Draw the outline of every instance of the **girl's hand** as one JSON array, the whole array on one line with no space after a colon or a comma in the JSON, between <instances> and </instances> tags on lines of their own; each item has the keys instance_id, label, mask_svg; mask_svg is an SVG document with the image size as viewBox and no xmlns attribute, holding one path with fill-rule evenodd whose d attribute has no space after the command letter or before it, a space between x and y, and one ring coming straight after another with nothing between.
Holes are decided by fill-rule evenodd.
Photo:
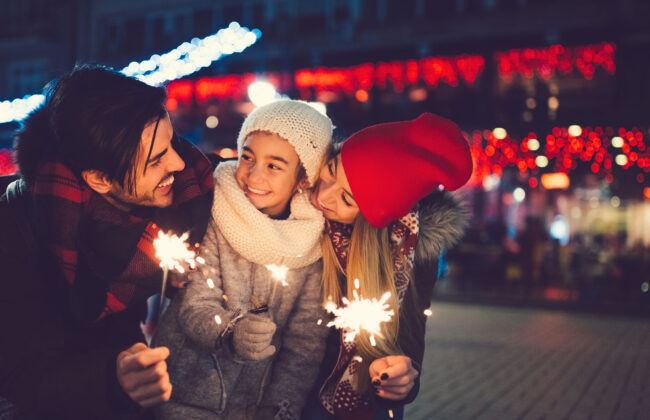
<instances>
[{"instance_id":1,"label":"girl's hand","mask_svg":"<svg viewBox=\"0 0 650 420\"><path fill-rule=\"evenodd\" d=\"M370 376L376 395L382 398L392 400L401 400L405 398L414 386L415 380L419 374L417 370L413 368L411 360L408 356L398 355L396 356L388 356L377 359L370 364L369 369Z\"/></svg>"}]
</instances>

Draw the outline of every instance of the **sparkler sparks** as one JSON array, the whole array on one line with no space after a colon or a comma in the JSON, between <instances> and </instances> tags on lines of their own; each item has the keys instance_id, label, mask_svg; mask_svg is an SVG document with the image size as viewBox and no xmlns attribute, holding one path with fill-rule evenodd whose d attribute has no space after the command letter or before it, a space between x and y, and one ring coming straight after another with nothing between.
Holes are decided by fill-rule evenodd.
<instances>
[{"instance_id":1,"label":"sparkler sparks","mask_svg":"<svg viewBox=\"0 0 650 420\"><path fill-rule=\"evenodd\" d=\"M153 243L156 249L156 256L160 261L160 266L164 269L177 271L184 274L185 270L181 263L186 263L193 268L198 261L195 251L189 249L185 242L189 235L185 233L179 237L174 234L166 234L159 230L158 238L155 239Z\"/></svg>"},{"instance_id":2,"label":"sparkler sparks","mask_svg":"<svg viewBox=\"0 0 650 420\"><path fill-rule=\"evenodd\" d=\"M287 286L286 278L288 270L288 267L283 265L269 264L264 266L270 271L273 278L281 282L282 286Z\"/></svg>"},{"instance_id":3,"label":"sparkler sparks","mask_svg":"<svg viewBox=\"0 0 650 420\"><path fill-rule=\"evenodd\" d=\"M368 299L362 298L357 291L358 287L358 278L355 282L355 290L353 290L354 299L351 301L345 297L342 298L343 306L338 308L334 302L328 302L325 308L328 312L332 313L336 316L332 321L328 323L328 327L334 326L339 329L343 329L344 333L344 341L349 342L353 341L358 333L365 329L370 335L369 339L372 346L376 345L375 335L381 337L380 326L381 323L390 321L394 313L387 302L392 293L386 292L378 301L376 298Z\"/></svg>"},{"instance_id":4,"label":"sparkler sparks","mask_svg":"<svg viewBox=\"0 0 650 420\"><path fill-rule=\"evenodd\" d=\"M424 310L424 315L428 317L432 315L433 314L432 310L427 308L427 309Z\"/></svg>"},{"instance_id":5,"label":"sparkler sparks","mask_svg":"<svg viewBox=\"0 0 650 420\"><path fill-rule=\"evenodd\" d=\"M159 230L158 236L153 242L156 252L156 258L160 260L160 265L163 270L163 275L160 300L161 308L164 300L167 279L169 269L174 270L180 273L184 273L185 269L181 263L186 263L192 269L196 268L196 263L204 260L196 255L196 252L188 248L185 242L189 235L187 232L180 236L173 234L166 234Z\"/></svg>"}]
</instances>

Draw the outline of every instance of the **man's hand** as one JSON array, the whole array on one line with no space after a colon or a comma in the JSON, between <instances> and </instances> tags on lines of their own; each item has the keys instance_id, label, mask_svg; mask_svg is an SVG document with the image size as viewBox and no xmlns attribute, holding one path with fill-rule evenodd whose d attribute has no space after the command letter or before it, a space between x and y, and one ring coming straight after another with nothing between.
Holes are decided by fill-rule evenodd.
<instances>
[{"instance_id":1,"label":"man's hand","mask_svg":"<svg viewBox=\"0 0 650 420\"><path fill-rule=\"evenodd\" d=\"M419 374L413 367L410 358L406 356L401 355L397 356L388 356L377 359L370 364L369 368L369 372L372 383L376 391L376 395L382 398L392 400L401 400L405 398L411 390L415 384L415 380Z\"/></svg>"},{"instance_id":2,"label":"man's hand","mask_svg":"<svg viewBox=\"0 0 650 420\"><path fill-rule=\"evenodd\" d=\"M165 360L169 355L169 351L166 347L150 348L143 343L136 343L128 349L118 354L117 361L117 378L120 385L130 398L144 408L169 400L172 389Z\"/></svg>"}]
</instances>

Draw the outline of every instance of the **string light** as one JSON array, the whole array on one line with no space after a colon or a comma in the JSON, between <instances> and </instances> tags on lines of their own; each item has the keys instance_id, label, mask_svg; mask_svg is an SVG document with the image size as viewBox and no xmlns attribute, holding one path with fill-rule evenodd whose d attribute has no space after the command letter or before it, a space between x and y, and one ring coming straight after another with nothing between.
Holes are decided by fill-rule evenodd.
<instances>
[{"instance_id":1,"label":"string light","mask_svg":"<svg viewBox=\"0 0 650 420\"><path fill-rule=\"evenodd\" d=\"M165 82L183 77L210 65L224 56L240 52L256 42L262 32L256 29L252 31L236 22L231 22L227 28L220 29L217 33L201 39L195 38L162 55L155 54L150 59L139 62L132 62L120 71L127 76L135 77L150 85L160 85Z\"/></svg>"},{"instance_id":2,"label":"string light","mask_svg":"<svg viewBox=\"0 0 650 420\"><path fill-rule=\"evenodd\" d=\"M609 74L614 74L616 69L614 55L616 47L614 43L605 42L598 44L575 47L565 47L561 45L555 45L545 48L531 49L533 48L514 49L496 54L497 64L500 77L507 81L511 81L516 74L528 79L538 74L543 79L548 80L557 73L566 75L577 69L587 81L593 78L596 68L600 67Z\"/></svg>"},{"instance_id":3,"label":"string light","mask_svg":"<svg viewBox=\"0 0 650 420\"><path fill-rule=\"evenodd\" d=\"M645 134L650 133L647 129L641 129L634 127L630 129L622 128L616 130L610 127L582 127L577 125L569 127L553 127L546 136L539 136L534 132L520 139L504 131L496 130L476 130L466 135L470 141L470 148L475 166L470 184L477 186L481 185L487 190L493 188L493 179L500 177L506 167L516 167L522 176L536 177L542 175L539 170L561 173L565 176L581 167L587 169L611 183L614 178L612 172L622 170L626 171L635 170L638 183L643 184L639 177L650 171L650 152L646 145ZM537 181L528 184L533 188L539 185Z\"/></svg>"},{"instance_id":4,"label":"string light","mask_svg":"<svg viewBox=\"0 0 650 420\"><path fill-rule=\"evenodd\" d=\"M148 84L156 86L171 80L177 79L195 72L205 67L225 56L240 52L256 42L261 36L261 31L257 29L250 30L236 22L231 22L227 28L220 29L218 32L203 39L195 38L164 54L155 54L148 59L140 62L132 62L121 70L122 74L137 78ZM12 100L7 100L0 102L0 123L4 123L21 120L45 101L44 94L35 94Z\"/></svg>"}]
</instances>

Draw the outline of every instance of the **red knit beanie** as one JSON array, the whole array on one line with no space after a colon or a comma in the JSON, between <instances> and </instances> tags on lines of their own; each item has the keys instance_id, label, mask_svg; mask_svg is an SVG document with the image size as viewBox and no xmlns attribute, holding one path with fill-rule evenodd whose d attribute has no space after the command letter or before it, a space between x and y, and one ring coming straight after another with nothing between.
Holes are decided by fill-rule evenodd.
<instances>
[{"instance_id":1,"label":"red knit beanie","mask_svg":"<svg viewBox=\"0 0 650 420\"><path fill-rule=\"evenodd\" d=\"M363 129L354 134L344 142L341 151L341 161L353 195L362 214L374 226L378 228L386 227L390 222L407 214L418 201L437 189L440 184L450 191L458 189L469 180L472 170L472 160L468 145L457 125L451 121L430 113L424 113L415 120L380 124Z\"/></svg>"}]
</instances>

